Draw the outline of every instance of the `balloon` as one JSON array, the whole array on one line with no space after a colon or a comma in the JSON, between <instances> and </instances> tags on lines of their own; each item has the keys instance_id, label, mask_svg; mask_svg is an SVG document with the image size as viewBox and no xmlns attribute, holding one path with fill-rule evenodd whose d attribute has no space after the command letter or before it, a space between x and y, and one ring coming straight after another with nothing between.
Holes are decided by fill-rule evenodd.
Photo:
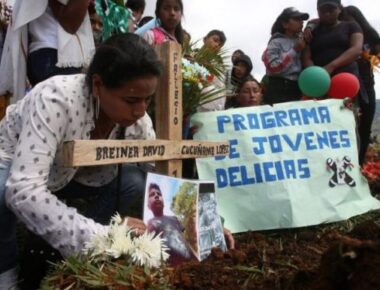
<instances>
[{"instance_id":1,"label":"balloon","mask_svg":"<svg viewBox=\"0 0 380 290\"><path fill-rule=\"evenodd\" d=\"M351 99L353 99L358 93L360 88L360 84L358 78L354 75L350 73L341 73L337 74L331 78L331 85L329 90L327 94L329 97L339 99L343 99L347 97Z\"/></svg>"},{"instance_id":2,"label":"balloon","mask_svg":"<svg viewBox=\"0 0 380 290\"><path fill-rule=\"evenodd\" d=\"M318 98L324 96L329 89L330 85L330 77L327 71L321 67L316 66L312 66L303 70L300 75L298 80L298 84L300 89L304 95L311 97Z\"/></svg>"}]
</instances>

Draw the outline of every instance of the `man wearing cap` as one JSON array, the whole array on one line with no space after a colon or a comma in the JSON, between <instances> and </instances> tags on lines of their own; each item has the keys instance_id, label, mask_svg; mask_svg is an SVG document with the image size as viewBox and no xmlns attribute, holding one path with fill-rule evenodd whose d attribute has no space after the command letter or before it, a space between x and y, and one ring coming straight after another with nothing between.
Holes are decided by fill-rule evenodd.
<instances>
[{"instance_id":1,"label":"man wearing cap","mask_svg":"<svg viewBox=\"0 0 380 290\"><path fill-rule=\"evenodd\" d=\"M263 54L262 59L266 67L266 73L269 81L267 89L263 97L266 104L272 104L299 100L301 97L301 93L298 87L298 76L302 69L301 58L301 53L306 45L302 35L303 21L309 18L308 13L303 13L292 7L288 7L278 16L272 27L270 40L266 49Z\"/></svg>"}]
</instances>

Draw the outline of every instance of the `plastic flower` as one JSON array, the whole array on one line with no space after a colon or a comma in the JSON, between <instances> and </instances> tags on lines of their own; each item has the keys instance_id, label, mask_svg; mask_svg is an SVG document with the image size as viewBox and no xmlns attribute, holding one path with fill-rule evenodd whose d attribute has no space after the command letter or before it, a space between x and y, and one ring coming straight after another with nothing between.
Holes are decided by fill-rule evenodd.
<instances>
[{"instance_id":1,"label":"plastic flower","mask_svg":"<svg viewBox=\"0 0 380 290\"><path fill-rule=\"evenodd\" d=\"M200 89L209 84L213 79L213 77L205 67L195 62L195 63L191 62L183 57L182 62L182 71L183 81L187 82L185 81L196 83L200 85Z\"/></svg>"},{"instance_id":2,"label":"plastic flower","mask_svg":"<svg viewBox=\"0 0 380 290\"><path fill-rule=\"evenodd\" d=\"M134 239L133 244L134 242L134 250L132 254L132 261L141 266L145 265L151 268L157 268L161 265L161 261L166 261L170 255L167 253L168 249L164 244L164 239L161 239L160 235L155 236L154 232L150 233L146 233Z\"/></svg>"}]
</instances>

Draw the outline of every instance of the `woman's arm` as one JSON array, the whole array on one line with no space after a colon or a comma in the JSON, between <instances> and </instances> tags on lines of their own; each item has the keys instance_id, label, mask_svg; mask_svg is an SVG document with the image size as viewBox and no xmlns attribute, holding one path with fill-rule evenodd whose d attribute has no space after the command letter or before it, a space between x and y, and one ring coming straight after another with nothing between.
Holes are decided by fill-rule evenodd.
<instances>
[{"instance_id":1,"label":"woman's arm","mask_svg":"<svg viewBox=\"0 0 380 290\"><path fill-rule=\"evenodd\" d=\"M10 208L27 227L36 234L42 237L52 246L57 249L64 255L70 255L81 252L85 243L89 241L95 233L102 231L105 227L79 214L75 208L69 207L52 193L47 180L55 181L57 172L52 169L60 167L52 165L59 160L56 156L57 151L68 134L75 136L72 130L76 127L79 135L79 123L86 109L85 98L76 94L68 94L69 89L63 90L61 85L62 79L52 79L41 86L35 88L25 97L27 101L22 112L22 129L19 134L19 139L16 145L9 177L7 181L6 199ZM78 82L74 85L70 84L71 89L80 92L83 82ZM69 168L60 172L70 178ZM69 100L77 97L74 106ZM84 106L77 106L83 102ZM78 116L74 113L78 109Z\"/></svg>"},{"instance_id":2,"label":"woman's arm","mask_svg":"<svg viewBox=\"0 0 380 290\"><path fill-rule=\"evenodd\" d=\"M301 48L296 47L292 48L288 51L284 51L281 44L279 39L275 39L270 41L268 45L262 56L262 60L268 72L275 74L280 74L287 70L289 66L291 66L295 57L297 56L297 52Z\"/></svg>"},{"instance_id":3,"label":"woman's arm","mask_svg":"<svg viewBox=\"0 0 380 290\"><path fill-rule=\"evenodd\" d=\"M311 50L309 45L307 45L303 52L301 57L302 59L302 64L304 68L315 65L314 64L311 57Z\"/></svg>"},{"instance_id":4,"label":"woman's arm","mask_svg":"<svg viewBox=\"0 0 380 290\"><path fill-rule=\"evenodd\" d=\"M363 44L363 34L360 32L356 32L351 35L350 40L350 47L343 53L324 67L328 72L330 74L340 67L347 65L357 60L360 55L361 55Z\"/></svg>"},{"instance_id":5,"label":"woman's arm","mask_svg":"<svg viewBox=\"0 0 380 290\"><path fill-rule=\"evenodd\" d=\"M84 19L87 12L88 4L88 0L69 0L67 5L63 5L57 0L49 0L49 5L52 10L54 16L65 31L71 34L75 34L81 25Z\"/></svg>"}]
</instances>

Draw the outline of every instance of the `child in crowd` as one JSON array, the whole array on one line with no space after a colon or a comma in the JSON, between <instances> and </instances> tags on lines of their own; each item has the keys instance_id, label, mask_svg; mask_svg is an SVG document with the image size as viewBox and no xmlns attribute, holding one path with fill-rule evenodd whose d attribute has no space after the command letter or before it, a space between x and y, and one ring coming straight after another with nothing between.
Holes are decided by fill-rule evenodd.
<instances>
[{"instance_id":1,"label":"child in crowd","mask_svg":"<svg viewBox=\"0 0 380 290\"><path fill-rule=\"evenodd\" d=\"M276 20L272 27L270 40L266 49L263 54L262 59L266 68L266 74L268 78L268 84L267 89L263 97L266 104L270 104L300 100L301 94L297 80L302 69L301 58L301 53L304 49L306 45L302 35L303 21L308 19L310 15L301 12L292 7L283 10Z\"/></svg>"},{"instance_id":2,"label":"child in crowd","mask_svg":"<svg viewBox=\"0 0 380 290\"><path fill-rule=\"evenodd\" d=\"M236 101L236 107L245 107L258 106L262 104L262 96L260 83L257 80L250 76L248 76L248 77L244 79L239 87L237 94Z\"/></svg>"},{"instance_id":3,"label":"child in crowd","mask_svg":"<svg viewBox=\"0 0 380 290\"><path fill-rule=\"evenodd\" d=\"M205 93L209 92L213 90L223 91L213 96L213 100L199 106L198 106L197 110L200 112L223 110L225 105L226 100L226 96L224 90L225 86L224 81L219 79L220 78L215 77L213 81L212 85L211 85L204 89ZM223 31L217 30L212 30L203 38L204 46L200 49L212 50L217 52L221 50L224 45L226 41L226 37ZM223 61L222 57L214 59L218 62L218 64L223 66Z\"/></svg>"},{"instance_id":4,"label":"child in crowd","mask_svg":"<svg viewBox=\"0 0 380 290\"><path fill-rule=\"evenodd\" d=\"M212 98L212 100L202 104L197 107L197 111L202 112L222 110L224 109L226 99L225 90L225 86L224 81L219 79L218 77L214 77L212 84L202 90L205 94L214 91L218 91ZM218 30L214 29L209 32L203 39L203 46L198 50L196 50L197 53L210 51L219 52L224 45L226 41L226 37L223 31ZM184 159L183 162L183 169L182 176L185 178L197 178L197 173L196 171L194 159ZM216 55L211 61L211 65L214 64L219 67L224 67L223 58ZM185 133L184 138L188 139L192 139L192 130L190 130L189 134ZM204 67L210 66L210 63L198 63L201 65L206 66ZM193 61L193 56L189 55L189 59ZM223 77L225 72L223 70Z\"/></svg>"},{"instance_id":5,"label":"child in crowd","mask_svg":"<svg viewBox=\"0 0 380 290\"><path fill-rule=\"evenodd\" d=\"M245 54L242 50L238 49L236 50L235 50L231 56L231 61L233 64L235 60L239 57L243 55L245 55Z\"/></svg>"},{"instance_id":6,"label":"child in crowd","mask_svg":"<svg viewBox=\"0 0 380 290\"><path fill-rule=\"evenodd\" d=\"M139 22L144 12L145 8L146 5L145 0L127 0L125 7L129 9L132 16L129 23L128 24L129 28L129 32L134 32L137 28Z\"/></svg>"},{"instance_id":7,"label":"child in crowd","mask_svg":"<svg viewBox=\"0 0 380 290\"><path fill-rule=\"evenodd\" d=\"M203 38L204 46L205 47L212 50L219 51L224 45L226 41L226 37L223 31L218 30L214 29L215 30L212 30Z\"/></svg>"},{"instance_id":8,"label":"child in crowd","mask_svg":"<svg viewBox=\"0 0 380 290\"><path fill-rule=\"evenodd\" d=\"M227 99L225 107L227 109L231 107L235 106L236 102L235 98L238 94L239 88L244 80L249 77L251 77L252 65L251 59L246 55L244 54L236 58L234 58L232 71L231 72L231 76L228 82L226 80L227 92Z\"/></svg>"},{"instance_id":9,"label":"child in crowd","mask_svg":"<svg viewBox=\"0 0 380 290\"><path fill-rule=\"evenodd\" d=\"M93 34L95 45L97 47L101 44L102 40L102 36L103 22L102 18L96 13L94 0L90 0L88 7L88 11L91 24L91 27Z\"/></svg>"},{"instance_id":10,"label":"child in crowd","mask_svg":"<svg viewBox=\"0 0 380 290\"><path fill-rule=\"evenodd\" d=\"M161 25L150 30L143 34L143 38L151 45L155 45L163 43L167 41L174 41L180 43L182 46L183 40L183 31L181 23L181 19L183 15L183 5L182 0L157 0L155 13L157 18L160 20Z\"/></svg>"},{"instance_id":11,"label":"child in crowd","mask_svg":"<svg viewBox=\"0 0 380 290\"><path fill-rule=\"evenodd\" d=\"M229 83L230 85L231 81L232 73L233 69L233 65L236 59L241 56L245 54L242 50L238 49L232 53L231 58L232 68L227 71L226 76L226 77L225 81L227 88ZM227 92L227 96L232 93L228 91Z\"/></svg>"}]
</instances>

